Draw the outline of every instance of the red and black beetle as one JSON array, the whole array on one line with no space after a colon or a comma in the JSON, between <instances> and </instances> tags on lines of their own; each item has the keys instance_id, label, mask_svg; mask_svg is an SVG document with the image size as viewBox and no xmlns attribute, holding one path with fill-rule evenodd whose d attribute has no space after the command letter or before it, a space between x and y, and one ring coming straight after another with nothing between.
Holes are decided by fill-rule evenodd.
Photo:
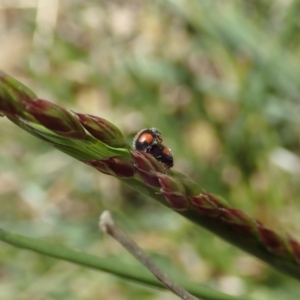
<instances>
[{"instance_id":1,"label":"red and black beetle","mask_svg":"<svg viewBox=\"0 0 300 300\"><path fill-rule=\"evenodd\" d=\"M171 150L162 144L161 132L155 128L147 128L139 131L135 136L133 142L133 149L141 151L146 152L150 154L166 168L170 168L173 167L173 156Z\"/></svg>"}]
</instances>

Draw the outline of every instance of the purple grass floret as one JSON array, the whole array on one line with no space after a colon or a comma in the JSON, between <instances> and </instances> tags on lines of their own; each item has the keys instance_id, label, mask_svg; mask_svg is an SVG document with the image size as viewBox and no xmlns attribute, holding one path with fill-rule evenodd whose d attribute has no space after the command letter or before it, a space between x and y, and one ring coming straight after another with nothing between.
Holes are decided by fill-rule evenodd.
<instances>
[{"instance_id":1,"label":"purple grass floret","mask_svg":"<svg viewBox=\"0 0 300 300\"><path fill-rule=\"evenodd\" d=\"M140 151L131 151L131 154L134 160L134 166L136 173L138 173L145 183L151 186L156 187L160 187L160 183L159 182L156 174L165 172L165 171L162 165L151 155L147 153Z\"/></svg>"},{"instance_id":2,"label":"purple grass floret","mask_svg":"<svg viewBox=\"0 0 300 300\"><path fill-rule=\"evenodd\" d=\"M80 122L89 133L97 139L109 146L119 148L126 148L127 145L121 132L115 125L108 121L102 118L90 115L75 113L78 117Z\"/></svg>"},{"instance_id":3,"label":"purple grass floret","mask_svg":"<svg viewBox=\"0 0 300 300\"><path fill-rule=\"evenodd\" d=\"M180 193L174 192L170 192L163 190L161 190L161 192L164 196L167 202L173 210L178 211L184 211L188 210L190 206L189 204L188 197Z\"/></svg>"},{"instance_id":4,"label":"purple grass floret","mask_svg":"<svg viewBox=\"0 0 300 300\"><path fill-rule=\"evenodd\" d=\"M192 207L201 214L210 217L216 217L220 215L220 212L217 205L214 203L208 195L204 193L200 193L199 195L189 197Z\"/></svg>"},{"instance_id":5,"label":"purple grass floret","mask_svg":"<svg viewBox=\"0 0 300 300\"><path fill-rule=\"evenodd\" d=\"M227 203L220 197L217 196L209 193L204 192L200 192L199 194L194 196L190 196L190 201L192 205L199 213L203 214L207 214L207 216L212 217L216 217L220 215L221 213L220 209L228 207Z\"/></svg>"},{"instance_id":6,"label":"purple grass floret","mask_svg":"<svg viewBox=\"0 0 300 300\"><path fill-rule=\"evenodd\" d=\"M158 172L157 176L159 180L161 188L166 191L171 192L177 192L183 194L185 194L185 190L184 186L180 183L180 181L169 175L165 174L159 174Z\"/></svg>"},{"instance_id":7,"label":"purple grass floret","mask_svg":"<svg viewBox=\"0 0 300 300\"><path fill-rule=\"evenodd\" d=\"M179 181L172 177L165 174L162 174L158 173L157 175L161 188L161 192L164 196L166 200L171 207L173 209L177 211L183 211L187 210L190 206L188 198L186 194L185 193L185 189L183 185Z\"/></svg>"},{"instance_id":8,"label":"purple grass floret","mask_svg":"<svg viewBox=\"0 0 300 300\"><path fill-rule=\"evenodd\" d=\"M259 225L258 228L260 238L262 242L268 251L275 254L280 255L289 256L291 251L288 247L288 246L280 236L272 230L261 225Z\"/></svg>"},{"instance_id":9,"label":"purple grass floret","mask_svg":"<svg viewBox=\"0 0 300 300\"><path fill-rule=\"evenodd\" d=\"M134 170L133 165L132 163L125 160L121 157L111 157L107 159L89 161L85 163L95 168L101 172L105 174L114 176L118 177L129 178L133 176L134 176Z\"/></svg>"},{"instance_id":10,"label":"purple grass floret","mask_svg":"<svg viewBox=\"0 0 300 300\"><path fill-rule=\"evenodd\" d=\"M38 100L32 101L26 103L26 111L30 113L35 119L45 127L50 130L62 136L77 139L83 139L87 136L77 117L73 114L67 110L57 105L45 100L39 99Z\"/></svg>"},{"instance_id":11,"label":"purple grass floret","mask_svg":"<svg viewBox=\"0 0 300 300\"><path fill-rule=\"evenodd\" d=\"M145 152L139 151L131 151L131 154L134 160L136 166L141 169L145 171L152 171L157 172L164 173L165 171L164 167L150 154Z\"/></svg>"},{"instance_id":12,"label":"purple grass floret","mask_svg":"<svg viewBox=\"0 0 300 300\"><path fill-rule=\"evenodd\" d=\"M220 208L221 215L221 219L226 223L233 229L239 233L248 235L257 234L258 230L255 226L255 221L248 216L248 215L241 211L237 209L233 209L223 208L221 210Z\"/></svg>"}]
</instances>

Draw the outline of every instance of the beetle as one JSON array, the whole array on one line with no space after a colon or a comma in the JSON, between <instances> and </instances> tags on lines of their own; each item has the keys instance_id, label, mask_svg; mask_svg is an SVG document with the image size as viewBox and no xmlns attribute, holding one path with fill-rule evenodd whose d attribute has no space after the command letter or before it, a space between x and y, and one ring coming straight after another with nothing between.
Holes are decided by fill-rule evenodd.
<instances>
[{"instance_id":1,"label":"beetle","mask_svg":"<svg viewBox=\"0 0 300 300\"><path fill-rule=\"evenodd\" d=\"M139 150L144 152L148 152L149 149L154 145L161 144L162 142L161 133L158 129L154 128L147 128L140 130L135 136L133 140L133 147L135 150Z\"/></svg>"},{"instance_id":2,"label":"beetle","mask_svg":"<svg viewBox=\"0 0 300 300\"><path fill-rule=\"evenodd\" d=\"M169 169L173 166L174 162L172 153L170 149L165 146L162 142L161 133L158 129L154 128L146 128L139 131L135 136L133 140L133 148L136 150L142 151L150 154L166 168Z\"/></svg>"}]
</instances>

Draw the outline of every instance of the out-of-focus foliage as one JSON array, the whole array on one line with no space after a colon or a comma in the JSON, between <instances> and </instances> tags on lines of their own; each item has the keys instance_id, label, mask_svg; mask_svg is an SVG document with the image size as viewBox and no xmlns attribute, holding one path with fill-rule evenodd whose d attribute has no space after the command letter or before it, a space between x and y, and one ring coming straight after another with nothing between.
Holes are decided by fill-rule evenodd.
<instances>
[{"instance_id":1,"label":"out-of-focus foliage","mask_svg":"<svg viewBox=\"0 0 300 300\"><path fill-rule=\"evenodd\" d=\"M129 142L137 131L145 127L156 127L161 130L165 144L172 149L175 159L175 170L189 174L207 190L221 195L230 200L232 204L276 229L287 231L300 240L299 204L300 184L300 72L299 1L172 0L168 1L79 1L56 0L22 1L13 0L0 2L0 65L3 70L26 84L41 97L78 112L94 114L109 120L120 127ZM99 236L97 225L98 214L105 208L116 212L120 221L142 247L152 253L164 269L232 294L247 294L259 299L293 299L300 293L297 282L267 268L259 262L203 230L196 228L179 216L125 187L115 179L101 174L35 139L3 118L1 122L0 149L0 226L31 236L39 237L113 259L116 255L131 263L131 257L111 240ZM0 299L168 299L170 294L146 289L98 272L88 270L16 249L1 242L0 253Z\"/></svg>"}]
</instances>

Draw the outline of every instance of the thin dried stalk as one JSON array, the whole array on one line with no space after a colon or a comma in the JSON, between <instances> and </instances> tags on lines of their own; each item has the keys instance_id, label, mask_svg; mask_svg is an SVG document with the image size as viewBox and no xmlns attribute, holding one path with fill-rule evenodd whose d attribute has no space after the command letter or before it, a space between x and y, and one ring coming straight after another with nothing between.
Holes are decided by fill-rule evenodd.
<instances>
[{"instance_id":1,"label":"thin dried stalk","mask_svg":"<svg viewBox=\"0 0 300 300\"><path fill-rule=\"evenodd\" d=\"M179 285L171 279L152 262L146 255L143 251L114 221L109 211L104 211L100 217L99 223L99 227L106 233L112 237L117 241L131 254L139 261L160 281L171 291L182 299L187 300L195 300L199 299L189 293Z\"/></svg>"}]
</instances>

